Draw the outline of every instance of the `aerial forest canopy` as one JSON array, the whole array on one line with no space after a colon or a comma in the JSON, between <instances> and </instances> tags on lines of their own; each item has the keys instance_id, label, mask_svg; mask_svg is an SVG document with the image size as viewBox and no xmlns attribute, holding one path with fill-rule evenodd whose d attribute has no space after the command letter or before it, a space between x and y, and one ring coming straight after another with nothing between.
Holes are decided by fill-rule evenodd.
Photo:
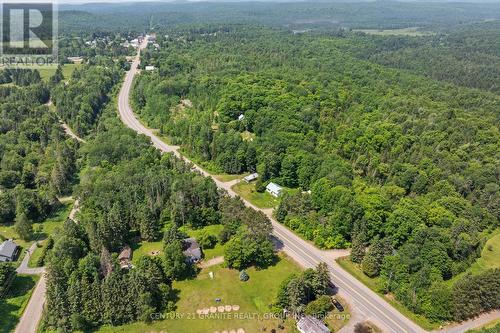
<instances>
[{"instance_id":1,"label":"aerial forest canopy","mask_svg":"<svg viewBox=\"0 0 500 333\"><path fill-rule=\"evenodd\" d=\"M497 83L498 69L492 65L491 75L483 76L482 71L488 71L487 56L498 64L499 54L496 46L478 45L476 52L482 55L470 70L475 75L465 81L452 70L435 73L436 64L412 62L404 65L397 64L393 52L418 54L433 46L434 35L414 37L381 37L341 30L333 33L301 32L247 25L207 25L175 30L167 29L156 35L161 49L149 48L142 55L142 66L153 65L156 70L146 72L137 80L132 97L135 110L152 126L181 146L184 152L214 170L234 174L257 171L260 177L256 187L261 189L270 181L301 190L285 193L275 214L278 220L322 248L353 248L352 261L362 263L364 274L386 280L385 292L394 292L397 298L414 311L435 320L469 317L474 314L455 310L450 306L453 292L445 283L466 270L479 255L488 233L499 226L500 204L498 161L499 144L498 111L500 107ZM466 55L465 47L458 47L458 35L479 34L474 29L489 31L483 39L497 40L500 32L491 29L490 22L440 37L445 42L435 48L445 53L438 59L451 68L463 65L457 57ZM442 294L428 292L442 289Z\"/></svg>"},{"instance_id":2,"label":"aerial forest canopy","mask_svg":"<svg viewBox=\"0 0 500 333\"><path fill-rule=\"evenodd\" d=\"M463 320L500 307L500 268L477 264L489 246L500 230L500 84L500 4L434 3L380 1L356 3L307 2L287 3L149 3L60 5L60 58L64 66L48 70L0 69L0 226L29 246L37 240L32 224L43 223L69 206L70 196L77 200L76 215L50 230L40 261L47 271L46 309L40 331L97 331L102 326L116 326L139 321L150 322L157 314L173 311L179 298L174 286L195 277L198 267L184 254L188 232L196 232L201 251L219 246L226 270L236 269L242 285L253 279L250 267L264 270L280 261L271 240L272 224L266 213L248 208L240 198L227 196L210 177L204 177L183 160L155 149L149 139L121 125L117 113L117 96L131 57L137 53L138 35L151 34L155 37L141 53L140 74L135 77L129 102L140 120L169 144L181 146L179 152L217 176L236 179L257 171L259 179L247 185L262 193L271 181L283 186L283 195L273 200L275 219L321 249L351 249L345 261L378 291L437 326L453 320ZM284 280L270 308L315 314L332 306L327 291L330 268L324 264ZM13 272L17 262L0 266L0 292ZM118 254L128 249L138 254L123 266ZM82 140L68 139L61 125L73 130ZM159 246L150 251L145 244Z\"/></svg>"},{"instance_id":3,"label":"aerial forest canopy","mask_svg":"<svg viewBox=\"0 0 500 333\"><path fill-rule=\"evenodd\" d=\"M51 112L46 104L49 99L49 88L46 83L42 82L38 71L10 69L1 73L9 79L10 84L0 86L0 225L10 224L16 222L17 229L21 238L28 239L32 236L31 222L42 221L59 206L58 195L66 194L69 190L74 177L75 165L78 145L66 138L59 124L56 114Z\"/></svg>"}]
</instances>

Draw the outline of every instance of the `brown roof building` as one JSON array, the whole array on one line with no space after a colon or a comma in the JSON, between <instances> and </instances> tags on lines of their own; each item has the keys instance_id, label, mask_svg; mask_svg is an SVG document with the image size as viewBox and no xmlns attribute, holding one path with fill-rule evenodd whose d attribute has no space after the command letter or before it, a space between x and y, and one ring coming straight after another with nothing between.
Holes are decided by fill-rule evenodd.
<instances>
[{"instance_id":1,"label":"brown roof building","mask_svg":"<svg viewBox=\"0 0 500 333\"><path fill-rule=\"evenodd\" d=\"M129 268L131 267L132 251L130 247L131 246L126 245L119 254L118 258L120 263L121 268Z\"/></svg>"}]
</instances>

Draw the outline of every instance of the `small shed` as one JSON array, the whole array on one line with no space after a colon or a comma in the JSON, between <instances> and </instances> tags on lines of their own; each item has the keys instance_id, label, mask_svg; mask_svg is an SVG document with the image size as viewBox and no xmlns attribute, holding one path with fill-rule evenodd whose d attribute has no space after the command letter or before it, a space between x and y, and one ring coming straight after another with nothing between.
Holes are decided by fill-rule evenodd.
<instances>
[{"instance_id":1,"label":"small shed","mask_svg":"<svg viewBox=\"0 0 500 333\"><path fill-rule=\"evenodd\" d=\"M306 316L301 317L299 321L297 323L297 329L302 333L329 333L331 332L322 321L313 316L306 315Z\"/></svg>"},{"instance_id":2,"label":"small shed","mask_svg":"<svg viewBox=\"0 0 500 333\"><path fill-rule=\"evenodd\" d=\"M200 245L197 242L195 238L188 238L184 239L184 249L183 253L186 257L189 262L191 263L195 263L201 260L202 258L202 253Z\"/></svg>"},{"instance_id":3,"label":"small shed","mask_svg":"<svg viewBox=\"0 0 500 333\"><path fill-rule=\"evenodd\" d=\"M240 121L244 120L245 117L244 114L240 114L238 117L239 122Z\"/></svg>"},{"instance_id":4,"label":"small shed","mask_svg":"<svg viewBox=\"0 0 500 333\"><path fill-rule=\"evenodd\" d=\"M15 260L17 256L19 251L19 247L15 242L10 239L9 239L0 244L0 262L11 262Z\"/></svg>"},{"instance_id":5,"label":"small shed","mask_svg":"<svg viewBox=\"0 0 500 333\"><path fill-rule=\"evenodd\" d=\"M120 263L120 267L123 268L129 268L131 267L132 251L130 247L131 246L126 245L121 251L119 254L118 258Z\"/></svg>"},{"instance_id":6,"label":"small shed","mask_svg":"<svg viewBox=\"0 0 500 333\"><path fill-rule=\"evenodd\" d=\"M147 66L145 66L145 70L148 71L152 71L156 69L155 66L149 65Z\"/></svg>"},{"instance_id":7,"label":"small shed","mask_svg":"<svg viewBox=\"0 0 500 333\"><path fill-rule=\"evenodd\" d=\"M279 185L275 183L271 182L266 186L266 191L275 197L279 197L281 194L283 190L283 188Z\"/></svg>"},{"instance_id":8,"label":"small shed","mask_svg":"<svg viewBox=\"0 0 500 333\"><path fill-rule=\"evenodd\" d=\"M257 179L259 175L257 174L259 173L253 173L243 178L244 181L248 183L249 183Z\"/></svg>"}]
</instances>

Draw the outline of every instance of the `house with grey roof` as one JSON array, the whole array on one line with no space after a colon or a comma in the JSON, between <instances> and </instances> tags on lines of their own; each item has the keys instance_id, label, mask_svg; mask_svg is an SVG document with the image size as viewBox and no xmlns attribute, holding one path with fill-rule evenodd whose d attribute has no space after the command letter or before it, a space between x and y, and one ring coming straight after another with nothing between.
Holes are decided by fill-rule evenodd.
<instances>
[{"instance_id":1,"label":"house with grey roof","mask_svg":"<svg viewBox=\"0 0 500 333\"><path fill-rule=\"evenodd\" d=\"M275 197L279 197L281 194L283 190L283 188L279 185L275 183L271 182L266 186L266 191Z\"/></svg>"},{"instance_id":2,"label":"house with grey roof","mask_svg":"<svg viewBox=\"0 0 500 333\"><path fill-rule=\"evenodd\" d=\"M297 329L302 333L329 333L331 332L325 324L320 320L313 316L306 315L306 316L301 317L299 321L297 323Z\"/></svg>"},{"instance_id":3,"label":"house with grey roof","mask_svg":"<svg viewBox=\"0 0 500 333\"><path fill-rule=\"evenodd\" d=\"M189 262L191 263L195 263L201 260L203 255L202 256L202 251L200 246L197 242L195 238L187 238L183 241L184 245L184 249L183 253L186 257Z\"/></svg>"},{"instance_id":4,"label":"house with grey roof","mask_svg":"<svg viewBox=\"0 0 500 333\"><path fill-rule=\"evenodd\" d=\"M18 254L20 248L19 247L16 243L9 239L0 244L0 262L11 262L15 260Z\"/></svg>"}]
</instances>

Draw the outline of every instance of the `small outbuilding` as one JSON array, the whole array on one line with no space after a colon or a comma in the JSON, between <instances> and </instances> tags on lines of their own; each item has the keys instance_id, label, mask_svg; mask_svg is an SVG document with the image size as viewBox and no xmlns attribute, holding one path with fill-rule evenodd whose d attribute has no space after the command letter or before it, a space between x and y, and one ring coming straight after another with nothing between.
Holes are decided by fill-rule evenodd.
<instances>
[{"instance_id":1,"label":"small outbuilding","mask_svg":"<svg viewBox=\"0 0 500 333\"><path fill-rule=\"evenodd\" d=\"M150 65L146 65L148 66L145 66L145 70L148 71L152 71L156 69L155 66Z\"/></svg>"},{"instance_id":2,"label":"small outbuilding","mask_svg":"<svg viewBox=\"0 0 500 333\"><path fill-rule=\"evenodd\" d=\"M184 249L183 253L186 257L189 262L191 263L195 263L201 260L202 258L202 251L200 246L197 242L195 238L188 238L184 239Z\"/></svg>"},{"instance_id":3,"label":"small outbuilding","mask_svg":"<svg viewBox=\"0 0 500 333\"><path fill-rule=\"evenodd\" d=\"M257 174L259 173L253 173L243 178L243 180L247 183L249 183L257 179L259 175Z\"/></svg>"},{"instance_id":4,"label":"small outbuilding","mask_svg":"<svg viewBox=\"0 0 500 333\"><path fill-rule=\"evenodd\" d=\"M283 190L283 188L279 185L275 183L271 182L266 186L266 191L275 197L279 197L281 194Z\"/></svg>"},{"instance_id":5,"label":"small outbuilding","mask_svg":"<svg viewBox=\"0 0 500 333\"><path fill-rule=\"evenodd\" d=\"M124 268L129 268L131 267L132 251L130 247L131 246L126 245L119 254L118 258L120 263L120 267L123 269Z\"/></svg>"},{"instance_id":6,"label":"small outbuilding","mask_svg":"<svg viewBox=\"0 0 500 333\"><path fill-rule=\"evenodd\" d=\"M321 321L315 317L307 315L300 318L297 323L297 329L302 333L329 333L331 332L325 324Z\"/></svg>"},{"instance_id":7,"label":"small outbuilding","mask_svg":"<svg viewBox=\"0 0 500 333\"><path fill-rule=\"evenodd\" d=\"M0 244L0 262L10 262L15 261L19 252L19 247L15 242L10 239L9 239Z\"/></svg>"}]
</instances>

